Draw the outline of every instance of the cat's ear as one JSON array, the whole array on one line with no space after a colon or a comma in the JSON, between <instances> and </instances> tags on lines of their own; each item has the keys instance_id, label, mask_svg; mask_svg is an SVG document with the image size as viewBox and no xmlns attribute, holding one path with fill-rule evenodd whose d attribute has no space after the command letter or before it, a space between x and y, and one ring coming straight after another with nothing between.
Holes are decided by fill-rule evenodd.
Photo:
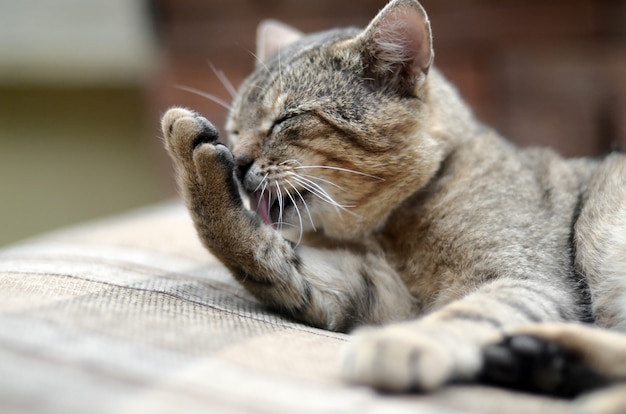
<instances>
[{"instance_id":1,"label":"cat's ear","mask_svg":"<svg viewBox=\"0 0 626 414\"><path fill-rule=\"evenodd\" d=\"M265 62L280 50L300 39L303 35L301 32L287 25L275 20L264 20L259 25L257 29L257 45L256 56L261 62Z\"/></svg>"},{"instance_id":2,"label":"cat's ear","mask_svg":"<svg viewBox=\"0 0 626 414\"><path fill-rule=\"evenodd\" d=\"M357 42L366 65L368 74L381 83L392 87L401 93L418 96L422 85L428 73L434 57L430 24L426 12L417 0L393 0L383 9L379 13L359 37Z\"/></svg>"}]
</instances>

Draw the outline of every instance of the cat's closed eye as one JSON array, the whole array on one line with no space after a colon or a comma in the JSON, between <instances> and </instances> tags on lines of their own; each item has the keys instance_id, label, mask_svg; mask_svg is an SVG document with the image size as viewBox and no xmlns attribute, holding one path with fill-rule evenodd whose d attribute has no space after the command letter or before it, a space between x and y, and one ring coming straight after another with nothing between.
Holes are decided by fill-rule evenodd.
<instances>
[{"instance_id":1,"label":"cat's closed eye","mask_svg":"<svg viewBox=\"0 0 626 414\"><path fill-rule=\"evenodd\" d=\"M268 132L268 136L270 136L274 134L280 129L284 127L288 122L293 120L301 114L297 113L288 113L286 114L281 116L273 123Z\"/></svg>"}]
</instances>

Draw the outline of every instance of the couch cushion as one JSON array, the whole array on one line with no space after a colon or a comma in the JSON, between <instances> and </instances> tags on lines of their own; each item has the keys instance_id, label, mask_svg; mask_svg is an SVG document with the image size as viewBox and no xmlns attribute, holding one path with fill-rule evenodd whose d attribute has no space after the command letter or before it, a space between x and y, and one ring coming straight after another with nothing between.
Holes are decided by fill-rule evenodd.
<instances>
[{"instance_id":1,"label":"couch cushion","mask_svg":"<svg viewBox=\"0 0 626 414\"><path fill-rule=\"evenodd\" d=\"M344 384L338 376L338 358L348 336L311 328L267 311L232 279L226 270L199 244L186 210L179 202L152 207L34 239L0 251L0 412L39 413L198 413L215 412L234 413L421 412L436 413L475 412L490 413L567 412L570 402L479 386L453 386L431 395L383 396L368 389Z\"/></svg>"}]
</instances>

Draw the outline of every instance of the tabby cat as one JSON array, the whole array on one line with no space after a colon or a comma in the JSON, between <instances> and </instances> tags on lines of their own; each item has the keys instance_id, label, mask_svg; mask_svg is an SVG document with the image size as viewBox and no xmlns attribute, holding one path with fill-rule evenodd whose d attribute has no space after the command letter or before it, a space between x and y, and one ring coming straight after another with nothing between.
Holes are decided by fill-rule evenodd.
<instances>
[{"instance_id":1,"label":"tabby cat","mask_svg":"<svg viewBox=\"0 0 626 414\"><path fill-rule=\"evenodd\" d=\"M626 330L626 156L614 153L601 160L581 159L565 160L548 149L519 149L477 121L451 85L434 67L430 24L422 6L415 0L392 0L363 31L351 28L306 35L277 22L261 23L258 36L257 67L240 88L226 124L230 146L218 142L218 132L208 120L188 109L172 108L162 118L166 147L175 163L181 189L202 242L254 296L269 307L313 326L341 332L357 329L342 361L345 379L389 391L432 390L452 381L483 381L571 396L626 377L626 336L608 330Z\"/></svg>"}]
</instances>

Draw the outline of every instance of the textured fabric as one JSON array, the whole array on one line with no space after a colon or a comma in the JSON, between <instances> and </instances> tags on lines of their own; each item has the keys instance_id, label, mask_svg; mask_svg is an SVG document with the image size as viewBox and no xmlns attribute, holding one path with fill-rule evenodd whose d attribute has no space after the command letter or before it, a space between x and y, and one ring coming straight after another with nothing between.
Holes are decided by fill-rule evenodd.
<instances>
[{"instance_id":1,"label":"textured fabric","mask_svg":"<svg viewBox=\"0 0 626 414\"><path fill-rule=\"evenodd\" d=\"M569 402L476 386L452 386L432 395L392 396L378 394L368 389L344 384L337 373L341 347L350 337L304 326L267 311L231 278L227 272L199 243L185 209L177 202L60 232L0 250L0 413L350 413L451 413L466 412L497 413L567 413Z\"/></svg>"}]
</instances>

